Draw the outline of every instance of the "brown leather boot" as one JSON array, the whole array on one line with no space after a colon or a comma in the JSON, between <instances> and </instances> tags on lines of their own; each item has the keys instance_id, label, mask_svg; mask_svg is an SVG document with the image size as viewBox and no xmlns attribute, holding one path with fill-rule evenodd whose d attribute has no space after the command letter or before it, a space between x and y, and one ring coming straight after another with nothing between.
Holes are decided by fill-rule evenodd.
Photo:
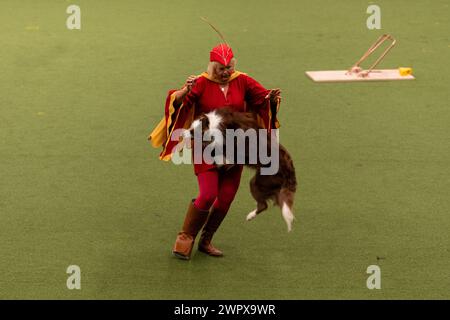
<instances>
[{"instance_id":1,"label":"brown leather boot","mask_svg":"<svg viewBox=\"0 0 450 320\"><path fill-rule=\"evenodd\" d=\"M212 238L215 232L216 232L227 213L228 212L222 212L212 207L211 212L205 225L202 232L198 247L198 250L207 254L211 256L218 257L224 256L223 255L222 251L214 247L211 243Z\"/></svg>"},{"instance_id":2,"label":"brown leather boot","mask_svg":"<svg viewBox=\"0 0 450 320\"><path fill-rule=\"evenodd\" d=\"M208 215L208 211L204 210L198 210L195 206L192 200L188 208L182 229L178 234L177 238L172 251L174 255L178 258L186 260L190 259L191 254L195 239L199 231L202 227L207 219Z\"/></svg>"}]
</instances>

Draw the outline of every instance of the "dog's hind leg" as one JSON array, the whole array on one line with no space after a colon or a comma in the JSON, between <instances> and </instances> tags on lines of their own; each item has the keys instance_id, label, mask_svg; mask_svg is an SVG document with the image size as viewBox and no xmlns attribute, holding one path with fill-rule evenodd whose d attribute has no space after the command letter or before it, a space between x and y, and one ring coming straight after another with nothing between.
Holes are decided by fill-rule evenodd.
<instances>
[{"instance_id":1,"label":"dog's hind leg","mask_svg":"<svg viewBox=\"0 0 450 320\"><path fill-rule=\"evenodd\" d=\"M255 218L258 214L267 209L268 206L266 201L261 201L257 202L257 208L251 212L247 215L246 220L249 221Z\"/></svg>"},{"instance_id":2,"label":"dog's hind leg","mask_svg":"<svg viewBox=\"0 0 450 320\"><path fill-rule=\"evenodd\" d=\"M246 218L248 222L249 221L253 219L261 212L267 209L268 205L266 199L263 194L259 189L256 183L256 176L251 179L250 184L250 190L253 197L256 200L257 204L257 208L248 214Z\"/></svg>"}]
</instances>

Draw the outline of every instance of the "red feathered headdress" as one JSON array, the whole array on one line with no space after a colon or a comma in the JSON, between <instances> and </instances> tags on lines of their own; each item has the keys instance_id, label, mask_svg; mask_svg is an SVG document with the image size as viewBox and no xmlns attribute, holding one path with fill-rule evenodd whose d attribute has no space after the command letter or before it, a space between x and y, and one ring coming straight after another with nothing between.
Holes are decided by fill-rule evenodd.
<instances>
[{"instance_id":1,"label":"red feathered headdress","mask_svg":"<svg viewBox=\"0 0 450 320\"><path fill-rule=\"evenodd\" d=\"M231 60L234 56L231 47L224 43L221 43L213 48L210 53L210 61L215 61L220 63L226 66L230 63Z\"/></svg>"}]
</instances>

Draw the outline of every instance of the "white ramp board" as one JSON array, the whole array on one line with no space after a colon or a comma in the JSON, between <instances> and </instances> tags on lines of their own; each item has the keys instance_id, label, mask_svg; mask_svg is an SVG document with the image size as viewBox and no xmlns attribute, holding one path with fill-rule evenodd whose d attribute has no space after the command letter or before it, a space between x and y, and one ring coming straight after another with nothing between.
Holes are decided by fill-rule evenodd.
<instances>
[{"instance_id":1,"label":"white ramp board","mask_svg":"<svg viewBox=\"0 0 450 320\"><path fill-rule=\"evenodd\" d=\"M415 79L413 75L409 75L401 76L398 69L381 69L379 70L373 70L365 77L361 77L354 73L350 74L347 74L348 70L322 71L307 71L306 74L315 82L340 82L363 81L378 81L401 80L411 80Z\"/></svg>"}]
</instances>

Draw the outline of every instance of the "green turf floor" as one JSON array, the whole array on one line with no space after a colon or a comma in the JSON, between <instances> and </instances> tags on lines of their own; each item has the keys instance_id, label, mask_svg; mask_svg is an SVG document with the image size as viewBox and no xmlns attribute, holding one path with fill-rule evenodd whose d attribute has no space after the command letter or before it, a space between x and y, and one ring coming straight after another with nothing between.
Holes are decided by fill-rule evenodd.
<instances>
[{"instance_id":1,"label":"green turf floor","mask_svg":"<svg viewBox=\"0 0 450 320\"><path fill-rule=\"evenodd\" d=\"M450 107L449 103L450 11L448 0L425 1L381 0L376 2L382 9L382 30L368 30L366 25L368 1L191 1L113 1L109 0L27 1L0 0L0 298L129 299L393 299L450 298ZM279 87L283 90L280 139L293 155L299 180L295 209L297 219L289 235L278 210L273 208L252 222L245 222L245 215L255 207L247 188L252 171L245 171L240 189L229 213L215 239L215 244L225 251L225 257L217 260L196 252L189 263L172 258L170 252L190 199L196 196L197 187L192 168L158 161L159 150L151 148L146 139L163 114L164 101L168 89L181 86L188 75L204 72L211 49L219 39L199 17L204 15L220 27L235 51L239 70L247 72L268 88ZM382 33L391 33L399 42L381 65L387 68L413 66L416 81L334 84L315 84L304 75L305 70L347 69ZM81 30L66 29L66 7L73 2L81 7ZM66 289L66 267L77 264L81 269L81 290ZM381 267L381 290L368 290L366 267L374 264Z\"/></svg>"}]
</instances>

